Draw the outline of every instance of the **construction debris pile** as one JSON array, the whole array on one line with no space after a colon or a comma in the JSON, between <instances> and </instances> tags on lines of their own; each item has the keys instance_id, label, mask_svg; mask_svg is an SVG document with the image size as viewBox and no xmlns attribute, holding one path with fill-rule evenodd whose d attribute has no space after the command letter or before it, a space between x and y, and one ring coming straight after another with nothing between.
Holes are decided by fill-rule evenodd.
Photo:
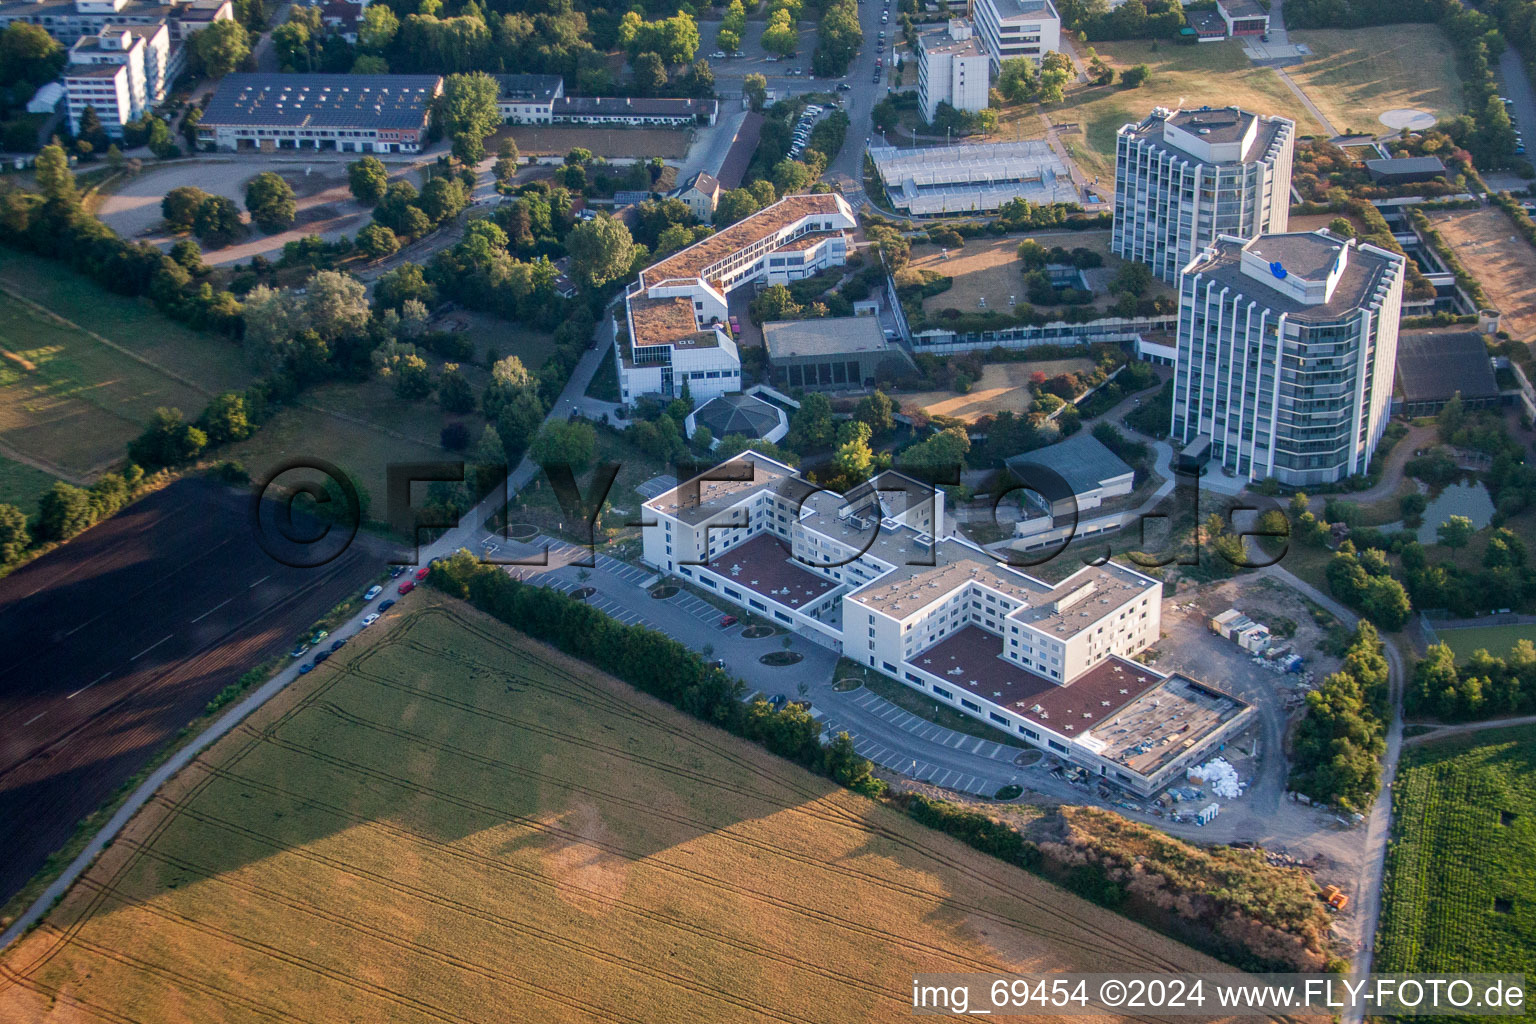
<instances>
[{"instance_id":1,"label":"construction debris pile","mask_svg":"<svg viewBox=\"0 0 1536 1024\"><path fill-rule=\"evenodd\" d=\"M1223 758L1218 757L1202 765L1191 767L1186 774L1189 781L1197 786L1208 788L1213 795L1228 800L1236 799L1242 795L1247 785L1239 779L1237 771Z\"/></svg>"},{"instance_id":2,"label":"construction debris pile","mask_svg":"<svg viewBox=\"0 0 1536 1024\"><path fill-rule=\"evenodd\" d=\"M1306 672L1304 659L1293 648L1291 644L1272 635L1268 627L1231 608L1209 619L1209 627L1213 633L1232 641L1251 655L1254 662L1278 673L1291 673L1300 674Z\"/></svg>"}]
</instances>

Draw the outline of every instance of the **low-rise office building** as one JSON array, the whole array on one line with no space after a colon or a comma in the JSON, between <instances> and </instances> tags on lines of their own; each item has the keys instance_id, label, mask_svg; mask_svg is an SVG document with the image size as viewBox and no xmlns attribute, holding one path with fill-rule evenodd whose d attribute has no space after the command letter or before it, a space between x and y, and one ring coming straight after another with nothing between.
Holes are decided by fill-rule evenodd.
<instances>
[{"instance_id":1,"label":"low-rise office building","mask_svg":"<svg viewBox=\"0 0 1536 1024\"><path fill-rule=\"evenodd\" d=\"M892 206L912 216L992 213L1017 198L1040 204L1077 201L1080 197L1067 169L1044 140L913 148L874 145L868 151Z\"/></svg>"},{"instance_id":2,"label":"low-rise office building","mask_svg":"<svg viewBox=\"0 0 1536 1024\"><path fill-rule=\"evenodd\" d=\"M1266 235L1251 240L1224 235L1188 264L1180 280L1180 306L1171 434L1177 445L1209 438L1209 456L1235 475L1297 487L1334 482L1366 471L1389 417L1397 350L1405 261L1401 255L1323 231Z\"/></svg>"},{"instance_id":3,"label":"low-rise office building","mask_svg":"<svg viewBox=\"0 0 1536 1024\"><path fill-rule=\"evenodd\" d=\"M1402 413L1411 418L1437 415L1453 397L1459 396L1465 410L1493 408L1500 403L1501 397L1491 359L1482 335L1475 331L1415 331L1401 333L1395 365L1403 400Z\"/></svg>"},{"instance_id":4,"label":"low-rise office building","mask_svg":"<svg viewBox=\"0 0 1536 1024\"><path fill-rule=\"evenodd\" d=\"M1195 110L1155 109L1142 123L1125 125L1118 131L1111 251L1124 258L1147 263L1160 278L1171 283L1194 256L1222 234L1248 238L1263 233L1285 232L1288 222L1295 123L1285 118L1260 116L1234 107L1202 108Z\"/></svg>"},{"instance_id":5,"label":"low-rise office building","mask_svg":"<svg viewBox=\"0 0 1536 1024\"><path fill-rule=\"evenodd\" d=\"M625 294L625 329L614 332L621 398L625 403L646 394L680 397L685 388L696 403L741 390L741 366L736 344L725 329L729 318L726 294L744 285L789 283L845 262L848 249L847 233L858 225L852 210L840 195L829 194L791 195L643 270Z\"/></svg>"},{"instance_id":6,"label":"low-rise office building","mask_svg":"<svg viewBox=\"0 0 1536 1024\"><path fill-rule=\"evenodd\" d=\"M1018 57L1027 57L1038 63L1046 53L1060 50L1061 19L1051 0L975 0L973 7L973 20L976 31L988 53L994 70L999 69L1003 61Z\"/></svg>"},{"instance_id":7,"label":"low-rise office building","mask_svg":"<svg viewBox=\"0 0 1536 1024\"><path fill-rule=\"evenodd\" d=\"M878 316L860 316L772 322L763 325L764 343L775 384L812 390L846 390L872 386L879 378L892 379L914 369L911 359L903 349L887 339Z\"/></svg>"},{"instance_id":8,"label":"low-rise office building","mask_svg":"<svg viewBox=\"0 0 1536 1024\"><path fill-rule=\"evenodd\" d=\"M718 100L712 99L610 97L576 97L562 96L554 99L551 108L551 123L614 126L681 127L695 125L714 125L718 115Z\"/></svg>"},{"instance_id":9,"label":"low-rise office building","mask_svg":"<svg viewBox=\"0 0 1536 1024\"><path fill-rule=\"evenodd\" d=\"M1099 508L1105 501L1130 494L1134 487L1134 469L1089 432L1081 431L1057 443L1009 458L1004 462L1013 477L1028 489L1021 493L1026 501L1046 514L1055 517L1065 517Z\"/></svg>"},{"instance_id":10,"label":"low-rise office building","mask_svg":"<svg viewBox=\"0 0 1536 1024\"><path fill-rule=\"evenodd\" d=\"M1165 676L1130 659L1159 637L1161 584L1118 562L1087 567L1053 586L1008 566L977 546L949 535L942 491L891 471L840 495L802 479L789 467L750 451L645 503L644 559L660 571L682 578L770 621L809 636L947 706L1143 796L1155 792L1247 724L1251 711L1242 701L1182 675Z\"/></svg>"},{"instance_id":11,"label":"low-rise office building","mask_svg":"<svg viewBox=\"0 0 1536 1024\"><path fill-rule=\"evenodd\" d=\"M234 73L221 81L197 128L199 145L216 150L272 152L287 149L311 149L361 153L417 153L423 147L434 101L442 90L443 78L435 75L383 75Z\"/></svg>"},{"instance_id":12,"label":"low-rise office building","mask_svg":"<svg viewBox=\"0 0 1536 1024\"><path fill-rule=\"evenodd\" d=\"M989 106L990 58L980 39L975 36L970 25L959 19L949 21L948 26L921 33L918 37L917 57L920 106L925 120L932 123L940 103L947 103L959 111L978 112Z\"/></svg>"},{"instance_id":13,"label":"low-rise office building","mask_svg":"<svg viewBox=\"0 0 1536 1024\"><path fill-rule=\"evenodd\" d=\"M1225 26L1228 36L1261 35L1267 33L1269 28L1269 12L1255 0L1216 0L1216 8Z\"/></svg>"}]
</instances>

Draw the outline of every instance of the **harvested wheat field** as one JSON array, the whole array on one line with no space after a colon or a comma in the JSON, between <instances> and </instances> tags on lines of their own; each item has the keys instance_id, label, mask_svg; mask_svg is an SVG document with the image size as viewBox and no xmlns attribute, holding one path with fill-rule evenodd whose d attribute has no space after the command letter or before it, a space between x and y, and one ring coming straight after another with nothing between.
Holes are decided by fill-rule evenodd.
<instances>
[{"instance_id":1,"label":"harvested wheat field","mask_svg":"<svg viewBox=\"0 0 1536 1024\"><path fill-rule=\"evenodd\" d=\"M1086 970L1210 970L1216 963L632 691L461 606L422 595L427 603L385 634L356 641L206 753L137 818L41 926L0 960L0 1021L710 1022L907 1020L913 971Z\"/></svg>"},{"instance_id":2,"label":"harvested wheat field","mask_svg":"<svg viewBox=\"0 0 1536 1024\"><path fill-rule=\"evenodd\" d=\"M1531 273L1531 267L1536 264L1536 252L1519 236L1509 218L1498 207L1488 206L1469 210L1435 211L1428 214L1433 225L1457 254L1465 267L1483 286L1488 298L1502 314L1501 327L1514 338L1528 343L1536 339L1536 278Z\"/></svg>"},{"instance_id":3,"label":"harvested wheat field","mask_svg":"<svg viewBox=\"0 0 1536 1024\"><path fill-rule=\"evenodd\" d=\"M1064 359L1023 362L992 363L984 366L981 377L965 395L952 391L935 391L896 395L896 399L905 411L921 410L931 416L942 415L972 423L981 417L1006 410L1019 414L1028 411L1034 399L1028 387L1030 375L1038 371L1050 377L1070 372L1092 372L1095 363L1085 358Z\"/></svg>"}]
</instances>

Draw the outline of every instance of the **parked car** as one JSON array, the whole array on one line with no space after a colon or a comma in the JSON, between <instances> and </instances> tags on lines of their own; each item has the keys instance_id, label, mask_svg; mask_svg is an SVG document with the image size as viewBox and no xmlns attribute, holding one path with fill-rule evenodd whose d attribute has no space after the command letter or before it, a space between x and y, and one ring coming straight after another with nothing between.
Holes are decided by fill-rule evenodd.
<instances>
[{"instance_id":1,"label":"parked car","mask_svg":"<svg viewBox=\"0 0 1536 1024\"><path fill-rule=\"evenodd\" d=\"M322 663L330 656L330 651L321 651L315 655L313 662L316 666Z\"/></svg>"},{"instance_id":2,"label":"parked car","mask_svg":"<svg viewBox=\"0 0 1536 1024\"><path fill-rule=\"evenodd\" d=\"M387 599L378 606L380 613L387 611L395 605L396 601L393 599Z\"/></svg>"},{"instance_id":3,"label":"parked car","mask_svg":"<svg viewBox=\"0 0 1536 1024\"><path fill-rule=\"evenodd\" d=\"M349 638L339 638L332 643L330 648L331 652L337 651L347 644Z\"/></svg>"},{"instance_id":4,"label":"parked car","mask_svg":"<svg viewBox=\"0 0 1536 1024\"><path fill-rule=\"evenodd\" d=\"M364 628L370 626L380 618L379 613L371 613L364 617L361 623L361 627Z\"/></svg>"},{"instance_id":5,"label":"parked car","mask_svg":"<svg viewBox=\"0 0 1536 1024\"><path fill-rule=\"evenodd\" d=\"M425 580L429 574L431 566L419 568L414 575L414 579L417 583Z\"/></svg>"},{"instance_id":6,"label":"parked car","mask_svg":"<svg viewBox=\"0 0 1536 1024\"><path fill-rule=\"evenodd\" d=\"M312 663L305 663L299 667L299 674L306 674L313 670L314 666Z\"/></svg>"},{"instance_id":7,"label":"parked car","mask_svg":"<svg viewBox=\"0 0 1536 1024\"><path fill-rule=\"evenodd\" d=\"M732 53L731 57L735 59L741 59L746 56L744 52L739 50Z\"/></svg>"},{"instance_id":8,"label":"parked car","mask_svg":"<svg viewBox=\"0 0 1536 1024\"><path fill-rule=\"evenodd\" d=\"M416 583L411 580L406 580L400 584L396 591L403 596L415 589Z\"/></svg>"},{"instance_id":9,"label":"parked car","mask_svg":"<svg viewBox=\"0 0 1536 1024\"><path fill-rule=\"evenodd\" d=\"M302 657L309 649L309 644L301 642L290 652L289 656L296 659Z\"/></svg>"},{"instance_id":10,"label":"parked car","mask_svg":"<svg viewBox=\"0 0 1536 1024\"><path fill-rule=\"evenodd\" d=\"M308 643L312 646L318 645L322 641L329 636L328 630L322 629L317 629L312 634Z\"/></svg>"},{"instance_id":11,"label":"parked car","mask_svg":"<svg viewBox=\"0 0 1536 1024\"><path fill-rule=\"evenodd\" d=\"M390 578L392 579L396 578L406 571L407 566L399 565L395 565L391 570L389 574Z\"/></svg>"},{"instance_id":12,"label":"parked car","mask_svg":"<svg viewBox=\"0 0 1536 1024\"><path fill-rule=\"evenodd\" d=\"M727 627L735 625L739 621L737 616L728 614L722 617L719 623L721 627Z\"/></svg>"},{"instance_id":13,"label":"parked car","mask_svg":"<svg viewBox=\"0 0 1536 1024\"><path fill-rule=\"evenodd\" d=\"M727 54L723 51L718 51L718 50L711 54L711 58L717 60L722 60L727 58Z\"/></svg>"},{"instance_id":14,"label":"parked car","mask_svg":"<svg viewBox=\"0 0 1536 1024\"><path fill-rule=\"evenodd\" d=\"M363 601L370 601L377 597L382 591L382 585L374 585L367 590L363 596Z\"/></svg>"},{"instance_id":15,"label":"parked car","mask_svg":"<svg viewBox=\"0 0 1536 1024\"><path fill-rule=\"evenodd\" d=\"M837 90L846 92L852 89L851 85L845 82L844 82L837 85Z\"/></svg>"}]
</instances>

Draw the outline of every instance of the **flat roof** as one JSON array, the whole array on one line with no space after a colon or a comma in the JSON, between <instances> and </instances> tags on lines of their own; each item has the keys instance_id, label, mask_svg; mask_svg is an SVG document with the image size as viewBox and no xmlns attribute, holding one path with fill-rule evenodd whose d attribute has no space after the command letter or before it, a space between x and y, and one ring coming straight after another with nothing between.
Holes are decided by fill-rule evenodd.
<instances>
[{"instance_id":1,"label":"flat roof","mask_svg":"<svg viewBox=\"0 0 1536 1024\"><path fill-rule=\"evenodd\" d=\"M1065 439L1043 448L1010 457L1004 462L1015 475L1025 480L1049 500L1054 501L1066 497L1067 493L1080 494L1101 486L1103 482L1133 472L1132 468L1089 432L1081 431ZM1029 480L1028 467L1043 467L1057 474L1070 490L1066 493L1051 493L1059 490L1054 481L1047 479Z\"/></svg>"},{"instance_id":2,"label":"flat roof","mask_svg":"<svg viewBox=\"0 0 1536 1024\"><path fill-rule=\"evenodd\" d=\"M741 479L694 479L685 481L645 502L645 506L663 512L691 525L707 522L720 513L766 489L772 488L784 492L808 492L814 489L812 485L800 480L793 469L749 450L708 472L718 477L734 476Z\"/></svg>"},{"instance_id":3,"label":"flat roof","mask_svg":"<svg viewBox=\"0 0 1536 1024\"><path fill-rule=\"evenodd\" d=\"M1233 19L1268 18L1268 12L1255 0L1217 0L1218 6L1224 10L1228 16Z\"/></svg>"},{"instance_id":4,"label":"flat roof","mask_svg":"<svg viewBox=\"0 0 1536 1024\"><path fill-rule=\"evenodd\" d=\"M1207 253L1203 253L1190 265L1190 272L1202 274L1236 293L1302 322L1332 320L1365 307L1387 274L1402 258L1372 246L1355 244L1331 298L1325 303L1308 305L1274 289L1261 280L1243 273L1240 266L1240 255L1245 245L1254 245L1222 235ZM1278 248L1272 240L1278 236L1261 236L1253 241L1264 244L1258 251L1286 256L1310 265L1313 258L1282 243Z\"/></svg>"},{"instance_id":5,"label":"flat roof","mask_svg":"<svg viewBox=\"0 0 1536 1024\"><path fill-rule=\"evenodd\" d=\"M553 113L557 115L597 115L618 117L629 116L694 116L711 111L718 101L697 99L565 96L554 100Z\"/></svg>"},{"instance_id":6,"label":"flat roof","mask_svg":"<svg viewBox=\"0 0 1536 1024\"><path fill-rule=\"evenodd\" d=\"M1081 738L1162 682L1164 677L1146 666L1112 655L1063 686L1002 657L1004 639L974 625L968 625L937 644L913 656L909 662L966 690L1067 738Z\"/></svg>"},{"instance_id":7,"label":"flat roof","mask_svg":"<svg viewBox=\"0 0 1536 1024\"><path fill-rule=\"evenodd\" d=\"M1100 755L1119 763L1144 776L1151 776L1193 747L1198 746L1202 738L1247 710L1249 706L1241 700L1182 674L1175 673L1140 694L1094 727L1093 736L1107 745Z\"/></svg>"},{"instance_id":8,"label":"flat roof","mask_svg":"<svg viewBox=\"0 0 1536 1024\"><path fill-rule=\"evenodd\" d=\"M840 199L833 193L791 195L643 270L640 276L641 285L648 288L661 281L678 278L695 279L702 277L706 268L806 217L819 214L832 215L840 212Z\"/></svg>"},{"instance_id":9,"label":"flat roof","mask_svg":"<svg viewBox=\"0 0 1536 1024\"><path fill-rule=\"evenodd\" d=\"M773 535L764 533L720 555L706 567L721 576L747 589L794 609L820 601L843 585L807 569L794 558L787 544Z\"/></svg>"},{"instance_id":10,"label":"flat roof","mask_svg":"<svg viewBox=\"0 0 1536 1024\"><path fill-rule=\"evenodd\" d=\"M1398 377L1407 403L1447 401L1458 392L1466 399L1483 399L1497 396L1499 391L1483 337L1476 331L1456 332L1404 332L1399 335L1397 358Z\"/></svg>"},{"instance_id":11,"label":"flat roof","mask_svg":"<svg viewBox=\"0 0 1536 1024\"><path fill-rule=\"evenodd\" d=\"M493 76L498 84L499 98L510 100L552 100L564 85L561 76L540 74L498 74Z\"/></svg>"},{"instance_id":12,"label":"flat roof","mask_svg":"<svg viewBox=\"0 0 1536 1024\"><path fill-rule=\"evenodd\" d=\"M1221 128L1223 135L1217 135L1218 125L1214 122L1194 125L1183 119L1187 116L1215 117L1224 111L1234 111L1247 119L1258 118L1259 125L1249 150L1243 154L1242 162L1260 160L1283 131L1289 129L1294 133L1294 122L1284 117L1260 115L1232 107L1224 108L1203 107L1186 111L1182 110L1166 111L1159 107L1139 123L1125 125L1120 129L1121 133L1137 137L1149 145L1169 151L1192 163L1210 166L1223 166L1221 162L1213 163L1188 152L1165 137L1166 122L1172 120L1177 127L1198 134L1199 127L1209 127L1213 134L1199 137L1216 142L1236 141L1242 137L1241 131L1231 136L1232 128ZM1243 121L1243 131L1248 122Z\"/></svg>"},{"instance_id":13,"label":"flat roof","mask_svg":"<svg viewBox=\"0 0 1536 1024\"><path fill-rule=\"evenodd\" d=\"M442 87L440 75L384 75L232 73L220 82L200 122L200 127L237 126L350 128L365 129L421 129L427 121L433 100Z\"/></svg>"},{"instance_id":14,"label":"flat roof","mask_svg":"<svg viewBox=\"0 0 1536 1024\"><path fill-rule=\"evenodd\" d=\"M1336 236L1314 232L1263 234L1249 242L1247 249L1267 262L1281 264L1287 273L1309 281L1324 281L1331 272L1341 252L1348 248L1345 240Z\"/></svg>"},{"instance_id":15,"label":"flat roof","mask_svg":"<svg viewBox=\"0 0 1536 1024\"><path fill-rule=\"evenodd\" d=\"M878 317L868 316L854 316L793 321L768 322L763 325L764 342L770 360L810 356L825 356L887 351L889 347Z\"/></svg>"},{"instance_id":16,"label":"flat roof","mask_svg":"<svg viewBox=\"0 0 1536 1024\"><path fill-rule=\"evenodd\" d=\"M942 26L919 34L920 48L926 53L941 53L953 56L986 56L987 52L978 36L973 34L964 39L954 39L947 26Z\"/></svg>"},{"instance_id":17,"label":"flat roof","mask_svg":"<svg viewBox=\"0 0 1536 1024\"><path fill-rule=\"evenodd\" d=\"M1166 121L1186 131L1200 136L1203 141L1217 144L1241 141L1257 115L1235 107L1180 110Z\"/></svg>"},{"instance_id":18,"label":"flat roof","mask_svg":"<svg viewBox=\"0 0 1536 1024\"><path fill-rule=\"evenodd\" d=\"M1058 18L1057 11L1051 0L990 0L1000 19L1009 19L1023 17L1039 17Z\"/></svg>"}]
</instances>

